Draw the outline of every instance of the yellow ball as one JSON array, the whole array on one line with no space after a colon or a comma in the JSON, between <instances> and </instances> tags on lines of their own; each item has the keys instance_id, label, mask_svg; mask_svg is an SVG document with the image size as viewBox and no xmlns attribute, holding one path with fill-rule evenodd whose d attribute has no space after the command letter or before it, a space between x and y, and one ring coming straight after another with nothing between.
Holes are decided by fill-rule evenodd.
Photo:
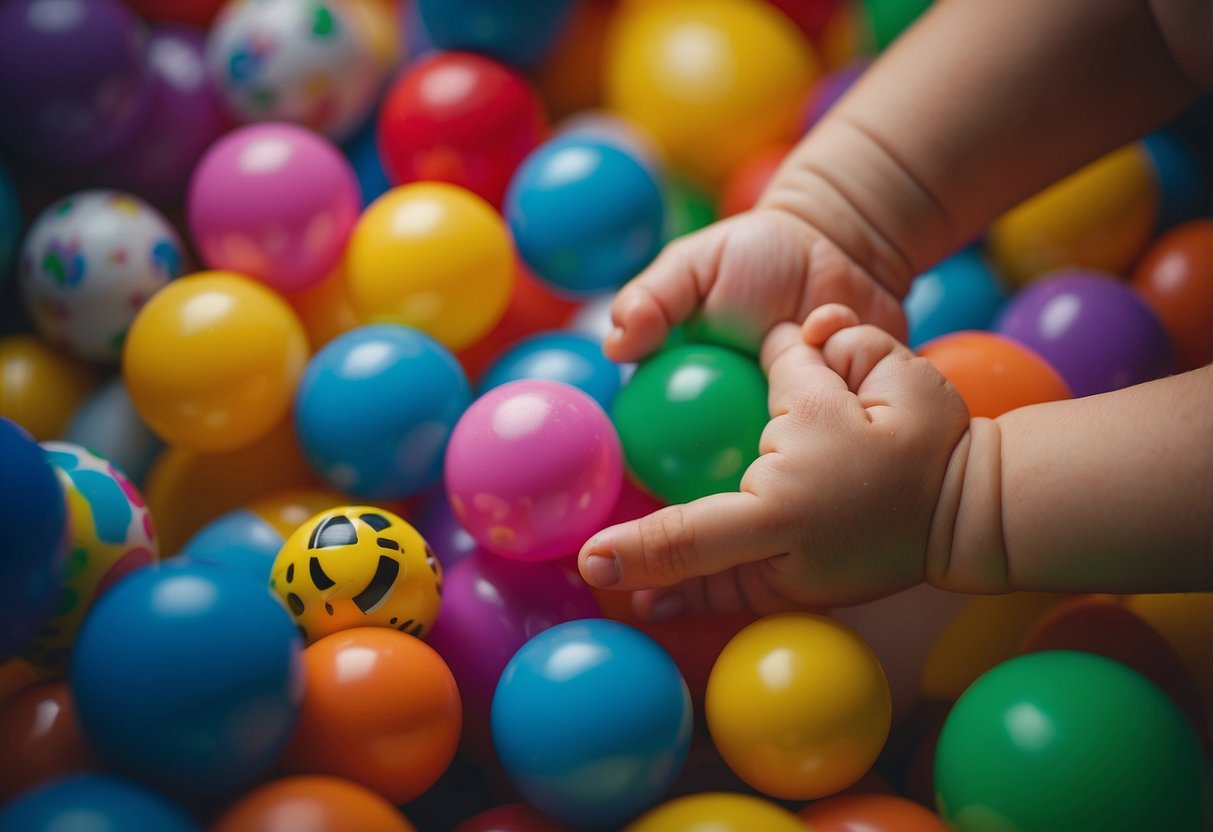
<instances>
[{"instance_id":1,"label":"yellow ball","mask_svg":"<svg viewBox=\"0 0 1213 832\"><path fill-rule=\"evenodd\" d=\"M625 832L751 832L756 829L765 832L806 832L806 827L795 815L780 806L758 797L737 793L718 792L690 795L669 801L649 811L625 828Z\"/></svg>"},{"instance_id":2,"label":"yellow ball","mask_svg":"<svg viewBox=\"0 0 1213 832\"><path fill-rule=\"evenodd\" d=\"M381 508L368 506L343 506L321 512L297 528L284 543L272 567L270 585L288 607L308 644L340 630L356 627L382 626L420 637L432 626L440 608L443 570L425 539L402 518Z\"/></svg>"},{"instance_id":3,"label":"yellow ball","mask_svg":"<svg viewBox=\"0 0 1213 832\"><path fill-rule=\"evenodd\" d=\"M424 182L394 188L369 205L355 227L348 249L348 290L358 313L365 321L399 323L424 331L454 352L471 345L488 333L503 317L512 292L515 270L514 252L504 221L486 201L464 188L444 183Z\"/></svg>"},{"instance_id":4,"label":"yellow ball","mask_svg":"<svg viewBox=\"0 0 1213 832\"><path fill-rule=\"evenodd\" d=\"M679 0L672 2L631 4L621 8L607 42L605 54L605 96L607 105L644 126L666 148L674 167L709 186L718 184L735 166L759 149L797 136L804 98L818 71L810 42L773 6L759 0Z\"/></svg>"},{"instance_id":5,"label":"yellow ball","mask_svg":"<svg viewBox=\"0 0 1213 832\"><path fill-rule=\"evenodd\" d=\"M234 273L213 271L178 279L157 292L139 311L129 331L123 354L123 373L132 401L146 424L170 444L202 452L220 452L241 448L265 436L288 415L296 387L308 357L307 338L296 314L278 294L256 281Z\"/></svg>"},{"instance_id":6,"label":"yellow ball","mask_svg":"<svg viewBox=\"0 0 1213 832\"><path fill-rule=\"evenodd\" d=\"M37 336L21 334L0 338L0 415L21 425L38 441L60 438L76 408L94 387L97 379L92 369L80 359L57 351Z\"/></svg>"},{"instance_id":7,"label":"yellow ball","mask_svg":"<svg viewBox=\"0 0 1213 832\"><path fill-rule=\"evenodd\" d=\"M866 642L845 625L824 616L803 613L768 616L744 628L727 644L711 670L706 693L706 717L711 736L723 759L742 780L763 793L782 799L803 800L832 795L854 784L867 772L883 748L890 727L892 706L889 686L878 659Z\"/></svg>"}]
</instances>

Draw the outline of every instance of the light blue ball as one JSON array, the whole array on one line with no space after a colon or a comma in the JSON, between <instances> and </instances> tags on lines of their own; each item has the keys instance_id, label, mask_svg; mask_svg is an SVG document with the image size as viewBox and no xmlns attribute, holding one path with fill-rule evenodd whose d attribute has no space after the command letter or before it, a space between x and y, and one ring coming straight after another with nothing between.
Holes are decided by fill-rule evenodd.
<instances>
[{"instance_id":1,"label":"light blue ball","mask_svg":"<svg viewBox=\"0 0 1213 832\"><path fill-rule=\"evenodd\" d=\"M654 640L628 625L605 619L586 619L562 623L535 636L515 654L500 677L493 701L491 722L494 745L509 777L528 802L543 813L578 828L619 827L663 798L678 776L686 760L692 729L692 707L687 687L673 659Z\"/></svg>"},{"instance_id":2,"label":"light blue ball","mask_svg":"<svg viewBox=\"0 0 1213 832\"><path fill-rule=\"evenodd\" d=\"M312 358L300 382L295 398L295 424L300 445L313 468L337 489L372 500L404 498L418 493L441 480L446 446L455 423L471 403L471 388L463 369L451 353L434 338L418 330L398 324L376 324L356 328L334 339Z\"/></svg>"},{"instance_id":3,"label":"light blue ball","mask_svg":"<svg viewBox=\"0 0 1213 832\"><path fill-rule=\"evenodd\" d=\"M565 29L573 6L572 0L512 0L506 3L499 0L417 0L416 6L432 43L440 49L477 52L518 67L529 67L543 59Z\"/></svg>"},{"instance_id":4,"label":"light blue ball","mask_svg":"<svg viewBox=\"0 0 1213 832\"><path fill-rule=\"evenodd\" d=\"M116 377L93 393L76 409L66 430L65 440L89 449L113 463L136 485L141 487L151 466L165 445L142 420L137 412L121 377Z\"/></svg>"},{"instance_id":5,"label":"light blue ball","mask_svg":"<svg viewBox=\"0 0 1213 832\"><path fill-rule=\"evenodd\" d=\"M1160 201L1155 233L1159 233L1201 215L1209 205L1202 165L1197 155L1185 140L1173 130L1163 129L1144 137L1142 143L1154 170L1160 193Z\"/></svg>"},{"instance_id":6,"label":"light blue ball","mask_svg":"<svg viewBox=\"0 0 1213 832\"><path fill-rule=\"evenodd\" d=\"M189 817L183 809L143 786L113 776L89 773L54 780L19 796L0 811L0 832L120 832L124 830L155 830L159 832L201 832L202 828Z\"/></svg>"},{"instance_id":7,"label":"light blue ball","mask_svg":"<svg viewBox=\"0 0 1213 832\"><path fill-rule=\"evenodd\" d=\"M178 554L178 558L187 558L193 561L210 563L237 570L263 585L268 585L273 563L284 542L277 529L264 519L246 509L237 509L216 518L193 535Z\"/></svg>"},{"instance_id":8,"label":"light blue ball","mask_svg":"<svg viewBox=\"0 0 1213 832\"><path fill-rule=\"evenodd\" d=\"M578 388L595 399L608 413L622 382L621 368L604 355L599 341L585 334L558 331L535 334L522 340L512 346L487 369L480 382L479 394L511 381L523 379L544 379L562 382Z\"/></svg>"},{"instance_id":9,"label":"light blue ball","mask_svg":"<svg viewBox=\"0 0 1213 832\"><path fill-rule=\"evenodd\" d=\"M662 246L665 213L662 189L651 170L616 143L588 135L575 134L551 140L530 153L515 173L507 193L504 212L520 254L537 277L562 294L581 297L617 289L647 266Z\"/></svg>"},{"instance_id":10,"label":"light blue ball","mask_svg":"<svg viewBox=\"0 0 1213 832\"><path fill-rule=\"evenodd\" d=\"M908 345L913 348L941 335L964 330L988 330L1007 298L1007 292L987 261L976 249L970 248L960 251L915 278L904 301L904 308L909 328Z\"/></svg>"},{"instance_id":11,"label":"light blue ball","mask_svg":"<svg viewBox=\"0 0 1213 832\"><path fill-rule=\"evenodd\" d=\"M378 119L377 115L369 118L357 132L341 148L352 166L360 186L363 208L367 207L392 186L384 169L377 141L377 123Z\"/></svg>"}]
</instances>

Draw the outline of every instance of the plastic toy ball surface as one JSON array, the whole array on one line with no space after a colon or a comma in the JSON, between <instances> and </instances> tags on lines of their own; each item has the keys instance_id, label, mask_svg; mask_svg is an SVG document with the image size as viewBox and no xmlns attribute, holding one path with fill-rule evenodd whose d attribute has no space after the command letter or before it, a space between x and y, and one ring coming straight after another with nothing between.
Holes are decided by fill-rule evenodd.
<instances>
[{"instance_id":1,"label":"plastic toy ball surface","mask_svg":"<svg viewBox=\"0 0 1213 832\"><path fill-rule=\"evenodd\" d=\"M521 803L513 803L499 806L480 813L466 820L456 827L455 832L572 832L569 828L546 817L528 805Z\"/></svg>"},{"instance_id":2,"label":"plastic toy ball surface","mask_svg":"<svg viewBox=\"0 0 1213 832\"><path fill-rule=\"evenodd\" d=\"M421 19L435 46L445 50L465 50L486 54L504 62L521 67L532 66L546 56L565 27L574 4L571 0L516 0L508 5L491 0L418 0L417 6Z\"/></svg>"},{"instance_id":3,"label":"plastic toy ball surface","mask_svg":"<svg viewBox=\"0 0 1213 832\"><path fill-rule=\"evenodd\" d=\"M281 291L301 290L324 279L338 263L361 208L360 190L352 165L335 145L305 128L281 122L246 126L229 133L212 145L197 165L189 187L188 212L190 230L204 260L211 268L232 270L257 279Z\"/></svg>"},{"instance_id":4,"label":"plastic toy ball surface","mask_svg":"<svg viewBox=\"0 0 1213 832\"><path fill-rule=\"evenodd\" d=\"M130 328L123 356L123 377L139 415L160 437L177 446L211 453L238 449L265 436L286 417L307 357L307 339L296 315L278 295L258 282L231 272L203 272L174 281L146 302Z\"/></svg>"},{"instance_id":5,"label":"plastic toy ball surface","mask_svg":"<svg viewBox=\"0 0 1213 832\"><path fill-rule=\"evenodd\" d=\"M1010 338L995 333L982 331L960 331L941 336L918 347L917 353L926 358L955 386L967 405L971 416L994 418L1016 408L1032 404L1073 398L1070 387L1048 361L1026 346Z\"/></svg>"},{"instance_id":6,"label":"plastic toy ball surface","mask_svg":"<svg viewBox=\"0 0 1213 832\"><path fill-rule=\"evenodd\" d=\"M446 348L423 332L393 323L358 327L333 340L313 357L297 390L294 417L300 443L312 467L334 487L371 500L403 498L423 491L441 480L444 454L451 431L471 401L471 389L461 367Z\"/></svg>"},{"instance_id":7,"label":"plastic toy ball surface","mask_svg":"<svg viewBox=\"0 0 1213 832\"><path fill-rule=\"evenodd\" d=\"M550 817L577 827L616 827L656 803L672 785L685 763L691 735L692 713L688 690L673 661L655 642L627 625L603 619L589 619L556 625L531 639L510 660L497 686L492 709L492 728L495 747L506 771L527 802Z\"/></svg>"},{"instance_id":8,"label":"plastic toy ball surface","mask_svg":"<svg viewBox=\"0 0 1213 832\"><path fill-rule=\"evenodd\" d=\"M7 585L6 602L0 609L0 661L7 660L29 644L53 612L65 578L70 541L66 500L59 478L42 450L22 428L8 419L0 417L0 456L4 461L0 474L0 527L18 531L0 551L0 567Z\"/></svg>"},{"instance_id":9,"label":"plastic toy ball surface","mask_svg":"<svg viewBox=\"0 0 1213 832\"><path fill-rule=\"evenodd\" d=\"M1121 664L1094 654L1052 650L1008 660L982 676L963 694L949 714L940 735L935 762L935 786L940 812L953 829L962 831L995 829L1076 830L1201 829L1208 820L1202 794L1202 759L1199 743L1181 712L1158 688Z\"/></svg>"},{"instance_id":10,"label":"plastic toy ball surface","mask_svg":"<svg viewBox=\"0 0 1213 832\"><path fill-rule=\"evenodd\" d=\"M599 530L618 499L624 473L619 439L608 416L590 396L567 384L544 380L520 380L492 389L474 402L455 426L445 457L445 484L455 516L480 545L500 555L523 560L548 560L575 553L591 534Z\"/></svg>"},{"instance_id":11,"label":"plastic toy ball surface","mask_svg":"<svg viewBox=\"0 0 1213 832\"><path fill-rule=\"evenodd\" d=\"M622 384L621 366L604 357L600 340L584 334L558 331L535 334L517 342L499 357L485 372L478 383L481 394L511 381L526 379L544 379L566 383L580 389L595 399L602 408L608 412Z\"/></svg>"},{"instance_id":12,"label":"plastic toy ball surface","mask_svg":"<svg viewBox=\"0 0 1213 832\"><path fill-rule=\"evenodd\" d=\"M203 801L227 798L252 785L277 760L292 733L303 692L300 662L302 643L287 611L263 586L238 571L203 563L170 562L133 573L100 599L83 625L73 653L69 679L85 736L104 761L116 771L125 771L170 795ZM155 695L131 695L138 691L155 691Z\"/></svg>"},{"instance_id":13,"label":"plastic toy ball surface","mask_svg":"<svg viewBox=\"0 0 1213 832\"><path fill-rule=\"evenodd\" d=\"M9 174L3 163L0 163L0 285L3 285L9 269L16 257L22 234L21 208L15 187Z\"/></svg>"},{"instance_id":14,"label":"plastic toy ball surface","mask_svg":"<svg viewBox=\"0 0 1213 832\"><path fill-rule=\"evenodd\" d=\"M62 437L65 428L73 413L94 387L97 381L96 373L86 362L51 348L44 339L32 334L16 334L0 338L0 416L18 423L38 441Z\"/></svg>"},{"instance_id":15,"label":"plastic toy ball surface","mask_svg":"<svg viewBox=\"0 0 1213 832\"><path fill-rule=\"evenodd\" d=\"M62 829L144 829L162 832L202 832L202 827L195 823L184 810L147 787L109 775L95 774L81 774L51 782L19 797L0 810L0 832L51 832Z\"/></svg>"},{"instance_id":16,"label":"plastic toy ball surface","mask_svg":"<svg viewBox=\"0 0 1213 832\"><path fill-rule=\"evenodd\" d=\"M746 627L727 644L713 667L706 691L706 716L712 739L721 755L735 773L760 792L783 799L812 799L834 794L857 782L876 760L889 734L892 708L890 689L878 659L866 642L845 625L823 616L806 613L769 616Z\"/></svg>"},{"instance_id":17,"label":"plastic toy ball surface","mask_svg":"<svg viewBox=\"0 0 1213 832\"><path fill-rule=\"evenodd\" d=\"M286 539L272 567L270 587L290 610L306 642L310 644L327 635L352 627L383 626L420 637L427 632L437 617L442 597L442 569L430 546L410 524L389 511L369 506L344 506L322 512L306 522Z\"/></svg>"},{"instance_id":18,"label":"plastic toy ball surface","mask_svg":"<svg viewBox=\"0 0 1213 832\"><path fill-rule=\"evenodd\" d=\"M397 808L369 789L343 779L320 776L297 776L274 780L251 791L227 809L209 828L211 832L298 832L305 829L311 832L339 832L343 830L364 830L368 832L416 832L415 828Z\"/></svg>"},{"instance_id":19,"label":"plastic toy ball surface","mask_svg":"<svg viewBox=\"0 0 1213 832\"><path fill-rule=\"evenodd\" d=\"M75 354L89 361L117 362L131 321L145 301L183 271L183 243L161 214L138 197L110 189L79 192L50 205L34 222L22 248L20 272L25 303L41 333L51 342L66 347Z\"/></svg>"},{"instance_id":20,"label":"plastic toy ball surface","mask_svg":"<svg viewBox=\"0 0 1213 832\"><path fill-rule=\"evenodd\" d=\"M761 829L765 832L806 832L805 827L790 811L760 797L736 793L720 792L706 792L678 798L667 802L649 811L625 827L624 832L698 832L709 829L713 832L744 832ZM815 832L816 827L810 827L811 832Z\"/></svg>"},{"instance_id":21,"label":"plastic toy ball surface","mask_svg":"<svg viewBox=\"0 0 1213 832\"><path fill-rule=\"evenodd\" d=\"M176 556L199 562L205 562L239 570L260 583L268 584L274 562L285 540L277 530L262 518L247 509L237 509L213 520L193 535Z\"/></svg>"},{"instance_id":22,"label":"plastic toy ball surface","mask_svg":"<svg viewBox=\"0 0 1213 832\"><path fill-rule=\"evenodd\" d=\"M14 763L0 768L0 803L7 803L24 792L54 778L96 768L96 763L82 736L68 686L62 681L41 681L30 684L0 702L0 741Z\"/></svg>"},{"instance_id":23,"label":"plastic toy ball surface","mask_svg":"<svg viewBox=\"0 0 1213 832\"><path fill-rule=\"evenodd\" d=\"M110 461L136 485L141 484L150 467L165 446L139 417L121 378L116 376L89 396L74 412L64 434L65 441L88 448Z\"/></svg>"},{"instance_id":24,"label":"plastic toy ball surface","mask_svg":"<svg viewBox=\"0 0 1213 832\"><path fill-rule=\"evenodd\" d=\"M1166 327L1174 345L1179 369L1185 370L1198 368L1213 360L1213 218L1189 222L1175 228L1154 242L1132 274L1131 285L1145 300Z\"/></svg>"},{"instance_id":25,"label":"plastic toy ball surface","mask_svg":"<svg viewBox=\"0 0 1213 832\"><path fill-rule=\"evenodd\" d=\"M982 255L974 249L966 249L945 259L931 269L916 276L903 302L909 328L908 345L915 348L932 339L953 332L971 330L985 330L990 327L1007 297L1007 292Z\"/></svg>"},{"instance_id":26,"label":"plastic toy ball surface","mask_svg":"<svg viewBox=\"0 0 1213 832\"><path fill-rule=\"evenodd\" d=\"M797 817L813 832L911 832L948 832L948 828L940 817L913 801L889 794L849 794L829 798L813 803L798 812Z\"/></svg>"}]
</instances>

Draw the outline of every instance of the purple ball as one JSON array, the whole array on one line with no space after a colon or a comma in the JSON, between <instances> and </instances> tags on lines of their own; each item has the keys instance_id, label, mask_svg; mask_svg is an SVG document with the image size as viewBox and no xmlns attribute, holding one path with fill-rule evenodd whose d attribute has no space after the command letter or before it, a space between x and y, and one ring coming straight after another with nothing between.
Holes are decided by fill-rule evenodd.
<instances>
[{"instance_id":1,"label":"purple ball","mask_svg":"<svg viewBox=\"0 0 1213 832\"><path fill-rule=\"evenodd\" d=\"M453 512L444 488L440 485L431 490L417 502L415 512L408 517L411 523L433 549L444 571L449 572L458 561L477 549L476 541L459 523Z\"/></svg>"},{"instance_id":2,"label":"purple ball","mask_svg":"<svg viewBox=\"0 0 1213 832\"><path fill-rule=\"evenodd\" d=\"M128 141L140 127L150 103L151 79L145 61L145 32L137 17L118 0L5 0L0 8L0 132L19 150L36 159L55 165L79 165L98 159Z\"/></svg>"},{"instance_id":3,"label":"purple ball","mask_svg":"<svg viewBox=\"0 0 1213 832\"><path fill-rule=\"evenodd\" d=\"M1103 272L1067 268L1045 276L1018 292L1006 305L994 330L1034 350L1055 368L1078 397L1115 390L1164 376L1174 370L1173 350L1165 328L1142 298L1125 283Z\"/></svg>"}]
</instances>

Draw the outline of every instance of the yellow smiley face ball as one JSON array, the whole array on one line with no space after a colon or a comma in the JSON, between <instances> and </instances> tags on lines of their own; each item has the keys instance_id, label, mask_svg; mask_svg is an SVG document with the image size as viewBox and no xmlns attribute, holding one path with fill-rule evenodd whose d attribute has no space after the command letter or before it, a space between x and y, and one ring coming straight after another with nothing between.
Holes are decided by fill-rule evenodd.
<instances>
[{"instance_id":1,"label":"yellow smiley face ball","mask_svg":"<svg viewBox=\"0 0 1213 832\"><path fill-rule=\"evenodd\" d=\"M408 522L388 511L372 506L344 506L323 511L300 526L286 539L272 567L270 585L289 609L308 644L343 629L372 626L388 627L420 637L430 629L439 612L442 588L442 569L428 543Z\"/></svg>"}]
</instances>

